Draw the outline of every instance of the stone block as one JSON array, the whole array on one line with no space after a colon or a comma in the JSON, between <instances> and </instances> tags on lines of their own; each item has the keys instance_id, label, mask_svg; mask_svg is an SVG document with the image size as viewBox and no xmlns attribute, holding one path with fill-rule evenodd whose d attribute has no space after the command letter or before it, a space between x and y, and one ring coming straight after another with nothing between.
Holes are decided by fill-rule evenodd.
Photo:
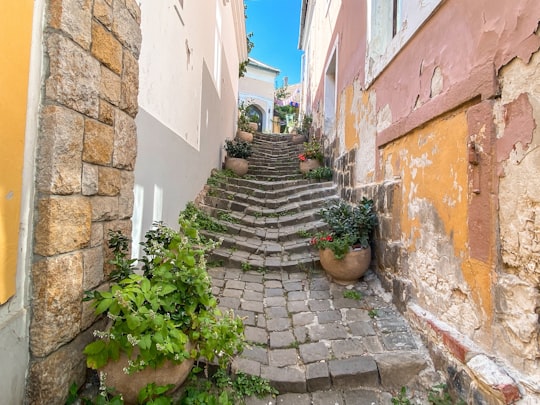
<instances>
[{"instance_id":1,"label":"stone block","mask_svg":"<svg viewBox=\"0 0 540 405\"><path fill-rule=\"evenodd\" d=\"M329 300L308 300L308 305L311 311L315 312L324 311L328 311L331 309L331 305Z\"/></svg>"},{"instance_id":2,"label":"stone block","mask_svg":"<svg viewBox=\"0 0 540 405\"><path fill-rule=\"evenodd\" d=\"M245 326L245 337L248 342L251 342L261 344L268 344L268 334L266 330L261 328L251 327L247 326L246 328Z\"/></svg>"},{"instance_id":3,"label":"stone block","mask_svg":"<svg viewBox=\"0 0 540 405\"><path fill-rule=\"evenodd\" d=\"M383 344L387 350L412 350L417 349L416 343L410 333L400 332L390 333L382 336Z\"/></svg>"},{"instance_id":4,"label":"stone block","mask_svg":"<svg viewBox=\"0 0 540 405\"><path fill-rule=\"evenodd\" d=\"M267 297L281 297L285 294L283 289L281 288L270 288L266 287L264 292L264 296Z\"/></svg>"},{"instance_id":5,"label":"stone block","mask_svg":"<svg viewBox=\"0 0 540 405\"><path fill-rule=\"evenodd\" d=\"M105 221L117 219L119 217L119 213L118 198L114 197L102 196L94 196L91 200L92 217L92 221Z\"/></svg>"},{"instance_id":6,"label":"stone block","mask_svg":"<svg viewBox=\"0 0 540 405\"><path fill-rule=\"evenodd\" d=\"M53 28L64 32L83 48L88 50L91 42L92 1L93 0L50 0L48 10L48 23Z\"/></svg>"},{"instance_id":7,"label":"stone block","mask_svg":"<svg viewBox=\"0 0 540 405\"><path fill-rule=\"evenodd\" d=\"M360 356L364 354L366 350L360 339L350 339L346 340L340 340L332 342L332 350L334 357L339 359L346 358L353 356Z\"/></svg>"},{"instance_id":8,"label":"stone block","mask_svg":"<svg viewBox=\"0 0 540 405\"><path fill-rule=\"evenodd\" d=\"M124 52L122 77L121 84L121 89L120 108L132 117L135 117L138 111L138 100L139 78L139 67L137 59L129 52Z\"/></svg>"},{"instance_id":9,"label":"stone block","mask_svg":"<svg viewBox=\"0 0 540 405\"><path fill-rule=\"evenodd\" d=\"M51 33L47 40L47 49L49 57L49 76L46 80L45 89L45 97L75 110L92 118L97 118L99 110L99 91L101 70L99 62L70 40L56 33Z\"/></svg>"},{"instance_id":10,"label":"stone block","mask_svg":"<svg viewBox=\"0 0 540 405\"><path fill-rule=\"evenodd\" d=\"M307 304L303 301L290 301L288 302L287 303L287 308L288 312L292 313L307 312L308 310Z\"/></svg>"},{"instance_id":11,"label":"stone block","mask_svg":"<svg viewBox=\"0 0 540 405\"><path fill-rule=\"evenodd\" d=\"M262 302L254 301L245 301L241 302L241 308L244 310L251 311L259 313L263 313L264 311Z\"/></svg>"},{"instance_id":12,"label":"stone block","mask_svg":"<svg viewBox=\"0 0 540 405\"><path fill-rule=\"evenodd\" d=\"M314 314L310 312L303 312L299 313L296 313L292 315L292 320L293 324L295 327L300 326L304 326L313 323L315 318Z\"/></svg>"},{"instance_id":13,"label":"stone block","mask_svg":"<svg viewBox=\"0 0 540 405\"><path fill-rule=\"evenodd\" d=\"M268 307L270 308L265 308L265 314L268 319L279 318L283 318L288 317L288 313L286 308L280 307Z\"/></svg>"},{"instance_id":14,"label":"stone block","mask_svg":"<svg viewBox=\"0 0 540 405\"><path fill-rule=\"evenodd\" d=\"M300 357L304 363L310 363L315 362L329 358L329 353L328 349L324 343L320 342L316 343L311 343L300 345L299 348Z\"/></svg>"},{"instance_id":15,"label":"stone block","mask_svg":"<svg viewBox=\"0 0 540 405\"><path fill-rule=\"evenodd\" d=\"M245 373L249 375L260 376L261 364L256 361L244 358L235 358L232 363L232 369L233 373L241 372Z\"/></svg>"},{"instance_id":16,"label":"stone block","mask_svg":"<svg viewBox=\"0 0 540 405\"><path fill-rule=\"evenodd\" d=\"M116 106L120 105L122 84L119 76L111 70L104 66L101 66L101 73L100 94L101 98Z\"/></svg>"},{"instance_id":17,"label":"stone block","mask_svg":"<svg viewBox=\"0 0 540 405\"><path fill-rule=\"evenodd\" d=\"M83 258L83 282L82 286L83 290L90 290L96 287L103 282L104 278L104 271L103 273L104 266L103 251L102 246L96 246L98 247L82 250Z\"/></svg>"},{"instance_id":18,"label":"stone block","mask_svg":"<svg viewBox=\"0 0 540 405\"><path fill-rule=\"evenodd\" d=\"M61 106L45 106L41 113L41 133L39 141L40 152L37 156L37 187L40 192L65 195L81 192L82 163L80 157L83 149L84 119L80 114Z\"/></svg>"},{"instance_id":19,"label":"stone block","mask_svg":"<svg viewBox=\"0 0 540 405\"><path fill-rule=\"evenodd\" d=\"M248 290L244 290L246 291L243 291L243 297L245 300L256 301L262 301L263 299L263 295L261 292L257 292ZM241 290L237 290L237 291L241 291L242 292Z\"/></svg>"},{"instance_id":20,"label":"stone block","mask_svg":"<svg viewBox=\"0 0 540 405\"><path fill-rule=\"evenodd\" d=\"M82 159L86 162L101 165L110 165L112 162L113 149L114 143L114 128L98 121L88 119L85 120L84 143Z\"/></svg>"},{"instance_id":21,"label":"stone block","mask_svg":"<svg viewBox=\"0 0 540 405\"><path fill-rule=\"evenodd\" d=\"M375 358L379 371L382 386L391 389L398 389L403 386L408 386L409 382L413 380L427 365L425 356L417 352L398 352L378 354Z\"/></svg>"},{"instance_id":22,"label":"stone block","mask_svg":"<svg viewBox=\"0 0 540 405\"><path fill-rule=\"evenodd\" d=\"M98 194L102 196L115 196L119 195L120 191L121 177L121 172L120 170L108 167L98 167Z\"/></svg>"},{"instance_id":23,"label":"stone block","mask_svg":"<svg viewBox=\"0 0 540 405\"><path fill-rule=\"evenodd\" d=\"M245 288L246 292L250 291L255 292L262 293L264 288L261 281L261 283L255 283L244 280L246 283ZM261 299L262 301L262 296Z\"/></svg>"},{"instance_id":24,"label":"stone block","mask_svg":"<svg viewBox=\"0 0 540 405\"><path fill-rule=\"evenodd\" d=\"M99 100L99 113L98 117L99 121L109 125L113 125L114 123L114 113L115 109L114 106L103 100Z\"/></svg>"},{"instance_id":25,"label":"stone block","mask_svg":"<svg viewBox=\"0 0 540 405\"><path fill-rule=\"evenodd\" d=\"M305 343L307 340L307 328L302 326L298 327L296 327L293 329L293 333L297 342L300 343Z\"/></svg>"},{"instance_id":26,"label":"stone block","mask_svg":"<svg viewBox=\"0 0 540 405\"><path fill-rule=\"evenodd\" d=\"M41 199L38 203L38 209L37 224L35 230L35 239L34 252L39 255L46 256L51 256L76 250L88 246L90 242L91 230L91 218L92 208L88 198L78 197L53 197Z\"/></svg>"},{"instance_id":27,"label":"stone block","mask_svg":"<svg viewBox=\"0 0 540 405\"><path fill-rule=\"evenodd\" d=\"M307 389L309 392L320 391L330 389L331 385L331 381L328 369L327 363L323 362L317 363L311 363L306 366L306 379ZM313 399L315 400L315 396Z\"/></svg>"},{"instance_id":28,"label":"stone block","mask_svg":"<svg viewBox=\"0 0 540 405\"><path fill-rule=\"evenodd\" d=\"M298 355L296 349L293 348L289 349L281 349L271 350L268 352L269 362L270 366L280 367L296 365L298 358L297 360Z\"/></svg>"},{"instance_id":29,"label":"stone block","mask_svg":"<svg viewBox=\"0 0 540 405\"><path fill-rule=\"evenodd\" d=\"M269 332L270 331L282 331L290 329L291 325L291 323L290 318L274 318L268 320L266 326Z\"/></svg>"},{"instance_id":30,"label":"stone block","mask_svg":"<svg viewBox=\"0 0 540 405\"><path fill-rule=\"evenodd\" d=\"M311 405L311 399L309 394L303 394L288 393L280 395L276 398L276 405Z\"/></svg>"},{"instance_id":31,"label":"stone block","mask_svg":"<svg viewBox=\"0 0 540 405\"><path fill-rule=\"evenodd\" d=\"M242 357L256 361L261 364L268 365L269 361L268 360L268 352L266 348L259 347L255 346L245 348L241 355Z\"/></svg>"},{"instance_id":32,"label":"stone block","mask_svg":"<svg viewBox=\"0 0 540 405\"><path fill-rule=\"evenodd\" d=\"M128 10L133 17L137 22L139 25L141 22L141 11L139 6L136 0L126 0L125 2Z\"/></svg>"},{"instance_id":33,"label":"stone block","mask_svg":"<svg viewBox=\"0 0 540 405\"><path fill-rule=\"evenodd\" d=\"M305 373L303 371L293 367L285 367L281 368L270 366L261 366L261 377L269 380L270 384L280 392L305 393L307 388L306 385Z\"/></svg>"},{"instance_id":34,"label":"stone block","mask_svg":"<svg viewBox=\"0 0 540 405\"><path fill-rule=\"evenodd\" d=\"M119 168L133 170L137 152L137 148L136 125L134 119L128 115L118 110L115 110L115 123L114 130L115 134L114 139L113 167Z\"/></svg>"},{"instance_id":35,"label":"stone block","mask_svg":"<svg viewBox=\"0 0 540 405\"><path fill-rule=\"evenodd\" d=\"M123 51L121 43L115 38L113 34L99 23L94 21L92 24L92 44L91 51L93 56L107 67L113 72L119 75L122 73L122 61Z\"/></svg>"},{"instance_id":36,"label":"stone block","mask_svg":"<svg viewBox=\"0 0 540 405\"><path fill-rule=\"evenodd\" d=\"M140 51L142 38L139 24L136 19L132 16L125 4L125 2L115 1L113 4L113 14L112 31L118 40L138 58Z\"/></svg>"},{"instance_id":37,"label":"stone block","mask_svg":"<svg viewBox=\"0 0 540 405\"><path fill-rule=\"evenodd\" d=\"M288 347L296 341L291 331L282 331L280 332L269 332L270 342L270 348L284 348Z\"/></svg>"},{"instance_id":38,"label":"stone block","mask_svg":"<svg viewBox=\"0 0 540 405\"><path fill-rule=\"evenodd\" d=\"M372 326L371 322L354 322L350 324L349 325L350 330L353 335L358 337L371 336L375 335L376 333Z\"/></svg>"},{"instance_id":39,"label":"stone block","mask_svg":"<svg viewBox=\"0 0 540 405\"><path fill-rule=\"evenodd\" d=\"M33 308L30 329L30 345L33 355L39 357L45 357L62 345L72 340L80 332L81 310L81 302L83 295L83 256L80 252L43 259L35 263L32 269L33 291Z\"/></svg>"},{"instance_id":40,"label":"stone block","mask_svg":"<svg viewBox=\"0 0 540 405\"><path fill-rule=\"evenodd\" d=\"M107 28L110 29L112 24L112 8L110 4L108 4L106 0L94 0L94 17L100 22Z\"/></svg>"},{"instance_id":41,"label":"stone block","mask_svg":"<svg viewBox=\"0 0 540 405\"><path fill-rule=\"evenodd\" d=\"M89 196L96 195L98 191L98 166L93 165L84 163L82 173L82 195Z\"/></svg>"},{"instance_id":42,"label":"stone block","mask_svg":"<svg viewBox=\"0 0 540 405\"><path fill-rule=\"evenodd\" d=\"M133 171L122 170L120 173L121 177L120 187L119 206L119 219L130 219L133 213L134 202L134 198L135 176Z\"/></svg>"},{"instance_id":43,"label":"stone block","mask_svg":"<svg viewBox=\"0 0 540 405\"><path fill-rule=\"evenodd\" d=\"M286 305L286 301L284 297L267 297L269 298L264 298L264 305L267 307L283 307Z\"/></svg>"},{"instance_id":44,"label":"stone block","mask_svg":"<svg viewBox=\"0 0 540 405\"><path fill-rule=\"evenodd\" d=\"M69 391L70 386L74 381L80 385L84 383L87 369L85 357L83 354L83 350L86 345L92 341L92 330L88 330L80 335L71 342L45 358L34 359L29 366L27 382L26 402L30 404L64 404Z\"/></svg>"},{"instance_id":45,"label":"stone block","mask_svg":"<svg viewBox=\"0 0 540 405\"><path fill-rule=\"evenodd\" d=\"M324 391L320 392L313 392L312 397L312 405L342 405L344 404L341 392L335 391ZM372 404L364 404L367 405L374 405Z\"/></svg>"},{"instance_id":46,"label":"stone block","mask_svg":"<svg viewBox=\"0 0 540 405\"><path fill-rule=\"evenodd\" d=\"M376 391L366 390L349 390L343 393L345 404L350 405L367 405L388 404L392 404L391 399L386 401L379 397L378 393Z\"/></svg>"},{"instance_id":47,"label":"stone block","mask_svg":"<svg viewBox=\"0 0 540 405\"><path fill-rule=\"evenodd\" d=\"M327 339L331 340L334 339L343 339L347 337L347 330L344 325L338 324L325 324L321 325L314 325L309 328L309 336L312 341L317 341Z\"/></svg>"},{"instance_id":48,"label":"stone block","mask_svg":"<svg viewBox=\"0 0 540 405\"><path fill-rule=\"evenodd\" d=\"M329 310L331 311L326 311L318 312L317 314L318 322L321 324L329 323L334 322L341 321L342 317L341 312L336 310Z\"/></svg>"},{"instance_id":49,"label":"stone block","mask_svg":"<svg viewBox=\"0 0 540 405\"><path fill-rule=\"evenodd\" d=\"M352 357L352 358L340 360L331 360L329 363L329 369L333 385L336 388L348 388L371 387L376 387L379 383L379 379L377 366L372 357Z\"/></svg>"},{"instance_id":50,"label":"stone block","mask_svg":"<svg viewBox=\"0 0 540 405\"><path fill-rule=\"evenodd\" d=\"M93 222L91 226L91 234L90 247L102 246L104 243L104 234L103 223L99 222Z\"/></svg>"}]
</instances>

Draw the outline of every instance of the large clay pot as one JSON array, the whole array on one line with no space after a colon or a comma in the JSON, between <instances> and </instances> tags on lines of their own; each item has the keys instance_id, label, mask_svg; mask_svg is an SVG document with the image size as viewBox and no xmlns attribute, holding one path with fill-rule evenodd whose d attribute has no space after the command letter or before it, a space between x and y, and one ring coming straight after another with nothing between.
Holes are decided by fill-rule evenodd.
<instances>
[{"instance_id":1,"label":"large clay pot","mask_svg":"<svg viewBox=\"0 0 540 405\"><path fill-rule=\"evenodd\" d=\"M176 364L170 361L166 361L163 365L156 369L148 367L140 371L129 374L124 373L123 369L128 366L128 357L122 353L118 361L110 361L99 371L106 374L105 379L105 384L109 387L114 387L116 392L121 393L126 405L134 404L138 403L137 399L140 390L150 383L154 383L158 386L172 384L175 386L168 392L173 393L185 381L194 363L194 359L187 359L180 363Z\"/></svg>"},{"instance_id":2,"label":"large clay pot","mask_svg":"<svg viewBox=\"0 0 540 405\"><path fill-rule=\"evenodd\" d=\"M366 248L352 250L348 253L340 260L336 259L331 249L323 249L319 251L320 262L327 274L335 283L343 285L353 284L368 270L371 259L371 249L369 246Z\"/></svg>"},{"instance_id":3,"label":"large clay pot","mask_svg":"<svg viewBox=\"0 0 540 405\"><path fill-rule=\"evenodd\" d=\"M237 138L240 140L245 141L250 143L253 142L253 137L254 139L253 133L245 131L238 130L237 133Z\"/></svg>"},{"instance_id":4,"label":"large clay pot","mask_svg":"<svg viewBox=\"0 0 540 405\"><path fill-rule=\"evenodd\" d=\"M305 161L301 161L300 164L300 169L301 173L306 173L312 170L320 167L320 163L318 160L314 159L306 159Z\"/></svg>"},{"instance_id":5,"label":"large clay pot","mask_svg":"<svg viewBox=\"0 0 540 405\"><path fill-rule=\"evenodd\" d=\"M291 143L294 145L301 144L307 141L305 135L299 134L293 134L291 138Z\"/></svg>"},{"instance_id":6,"label":"large clay pot","mask_svg":"<svg viewBox=\"0 0 540 405\"><path fill-rule=\"evenodd\" d=\"M250 128L254 131L257 131L258 129L258 123L256 122L250 122L249 124Z\"/></svg>"},{"instance_id":7,"label":"large clay pot","mask_svg":"<svg viewBox=\"0 0 540 405\"><path fill-rule=\"evenodd\" d=\"M225 169L229 169L239 176L244 176L248 171L248 162L246 159L227 157L225 163Z\"/></svg>"}]
</instances>

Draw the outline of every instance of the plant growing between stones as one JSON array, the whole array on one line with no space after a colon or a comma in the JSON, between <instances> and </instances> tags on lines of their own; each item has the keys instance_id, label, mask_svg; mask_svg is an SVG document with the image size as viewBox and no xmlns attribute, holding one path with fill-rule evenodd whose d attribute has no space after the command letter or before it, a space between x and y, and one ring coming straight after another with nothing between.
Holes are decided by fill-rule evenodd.
<instances>
[{"instance_id":1,"label":"plant growing between stones","mask_svg":"<svg viewBox=\"0 0 540 405\"><path fill-rule=\"evenodd\" d=\"M343 297L348 299L361 300L362 296L358 291L354 290L344 290L343 293Z\"/></svg>"},{"instance_id":2,"label":"plant growing between stones","mask_svg":"<svg viewBox=\"0 0 540 405\"><path fill-rule=\"evenodd\" d=\"M249 271L250 269L251 271L251 267L252 267L250 263L248 262L243 262L241 265L242 270L245 272Z\"/></svg>"},{"instance_id":3,"label":"plant growing between stones","mask_svg":"<svg viewBox=\"0 0 540 405\"><path fill-rule=\"evenodd\" d=\"M149 367L158 367L168 360L178 364L186 359L203 357L209 361L215 360L224 367L231 357L243 349L243 325L241 319L230 313L223 314L217 307L217 303L211 292L210 279L206 271L206 253L215 248L217 243L203 240L199 235L198 211L187 209L179 215L179 231L173 230L160 223L146 233L145 240L142 244L145 254L141 261L143 274L132 273L111 284L108 290L88 292L86 299L91 301L97 315L106 314L110 321L110 327L103 331L95 331L96 340L85 347L84 351L89 368L99 369L111 360L118 360L121 352L131 359L124 372L131 373ZM122 253L123 244L117 244L117 251Z\"/></svg>"},{"instance_id":4,"label":"plant growing between stones","mask_svg":"<svg viewBox=\"0 0 540 405\"><path fill-rule=\"evenodd\" d=\"M378 310L376 309L372 309L368 311L368 316L373 319L374 318L378 316Z\"/></svg>"},{"instance_id":5,"label":"plant growing between stones","mask_svg":"<svg viewBox=\"0 0 540 405\"><path fill-rule=\"evenodd\" d=\"M309 171L305 173L305 177L309 179L312 179L320 181L323 180L331 180L333 176L333 172L331 168L327 167L320 167Z\"/></svg>"}]
</instances>

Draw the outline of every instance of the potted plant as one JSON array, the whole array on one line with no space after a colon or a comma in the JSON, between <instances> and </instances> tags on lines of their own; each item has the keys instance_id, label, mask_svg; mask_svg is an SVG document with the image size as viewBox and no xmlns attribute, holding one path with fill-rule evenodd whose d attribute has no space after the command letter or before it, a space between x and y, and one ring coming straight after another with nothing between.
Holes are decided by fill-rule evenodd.
<instances>
[{"instance_id":1,"label":"potted plant","mask_svg":"<svg viewBox=\"0 0 540 405\"><path fill-rule=\"evenodd\" d=\"M227 155L225 163L225 168L233 171L236 175L242 176L246 174L248 170L248 162L247 158L251 157L252 152L251 148L251 144L245 141L237 140L226 140L224 148L227 152Z\"/></svg>"},{"instance_id":2,"label":"potted plant","mask_svg":"<svg viewBox=\"0 0 540 405\"><path fill-rule=\"evenodd\" d=\"M238 114L238 119L237 124L238 122L237 138L243 141L249 142L253 142L253 134L254 130L251 124L250 118L247 113L246 108L243 102L239 105Z\"/></svg>"},{"instance_id":3,"label":"potted plant","mask_svg":"<svg viewBox=\"0 0 540 405\"><path fill-rule=\"evenodd\" d=\"M304 143L304 152L298 155L300 162L300 171L305 174L306 173L321 166L322 161L323 159L322 146L320 142L314 139Z\"/></svg>"},{"instance_id":4,"label":"potted plant","mask_svg":"<svg viewBox=\"0 0 540 405\"><path fill-rule=\"evenodd\" d=\"M338 284L348 284L353 283L367 271L371 260L370 238L373 230L377 223L373 200L363 198L357 206L351 205L342 200L333 203L320 210L319 214L324 222L328 225L329 231L319 233L312 238L310 244L319 249L321 264L329 276Z\"/></svg>"},{"instance_id":5,"label":"potted plant","mask_svg":"<svg viewBox=\"0 0 540 405\"><path fill-rule=\"evenodd\" d=\"M110 233L109 246L113 248L115 271L111 276L112 281L106 290L87 293L87 299L91 300L97 315L105 314L110 321L106 329L93 332L97 339L85 347L84 352L87 357L87 365L105 375L105 385L113 387L122 395L126 404L136 403L140 390L152 382L160 386L172 384L177 388L185 379L191 368L195 359L202 358L225 365L232 356L243 348L243 322L231 313L222 314L217 308L217 303L211 292L211 282L206 270L205 253L215 247L215 243L202 240L196 226L196 218L184 211L179 218L180 229L176 231L159 223L145 235L146 241L142 243L145 255L140 261L142 271L134 272L133 260L126 259L128 239L119 233Z\"/></svg>"},{"instance_id":6,"label":"potted plant","mask_svg":"<svg viewBox=\"0 0 540 405\"><path fill-rule=\"evenodd\" d=\"M259 126L259 118L256 114L253 114L249 115L249 126L253 132L257 131Z\"/></svg>"}]
</instances>

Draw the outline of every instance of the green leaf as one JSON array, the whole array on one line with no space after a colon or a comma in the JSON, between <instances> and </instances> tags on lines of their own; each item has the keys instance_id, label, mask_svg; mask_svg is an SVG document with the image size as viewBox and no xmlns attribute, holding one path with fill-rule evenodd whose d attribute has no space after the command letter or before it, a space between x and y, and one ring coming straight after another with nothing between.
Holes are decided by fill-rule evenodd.
<instances>
[{"instance_id":1,"label":"green leaf","mask_svg":"<svg viewBox=\"0 0 540 405\"><path fill-rule=\"evenodd\" d=\"M84 348L83 353L86 355L93 355L97 354L101 352L106 348L106 343L102 340L97 340L89 344Z\"/></svg>"},{"instance_id":2,"label":"green leaf","mask_svg":"<svg viewBox=\"0 0 540 405\"><path fill-rule=\"evenodd\" d=\"M127 323L128 327L130 330L134 330L137 329L140 325L141 324L140 320L137 316L133 315L127 315L126 318Z\"/></svg>"},{"instance_id":3,"label":"green leaf","mask_svg":"<svg viewBox=\"0 0 540 405\"><path fill-rule=\"evenodd\" d=\"M108 310L108 309L111 305L113 303L113 299L107 298L108 299L104 299L98 303L95 310L95 314L98 315Z\"/></svg>"}]
</instances>

